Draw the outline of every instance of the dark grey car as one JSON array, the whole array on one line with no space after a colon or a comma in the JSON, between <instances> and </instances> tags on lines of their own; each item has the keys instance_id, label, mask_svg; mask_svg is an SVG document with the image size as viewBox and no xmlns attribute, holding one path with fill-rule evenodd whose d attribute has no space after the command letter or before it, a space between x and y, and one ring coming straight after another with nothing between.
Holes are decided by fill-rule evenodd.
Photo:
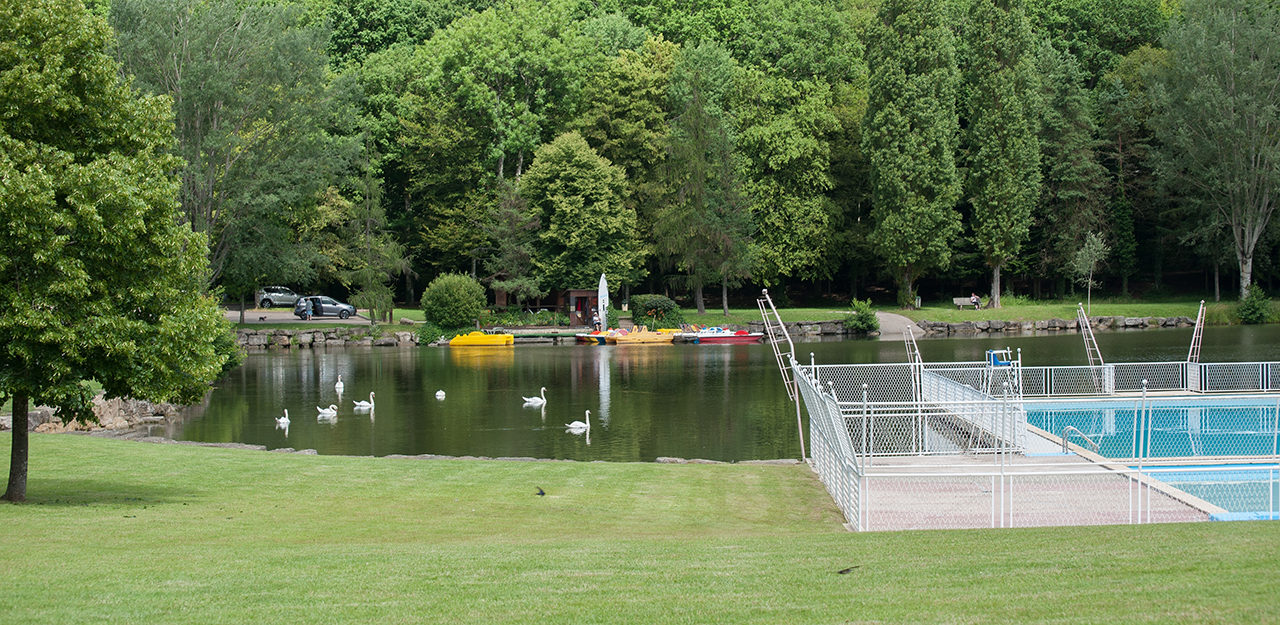
<instances>
[{"instance_id":1,"label":"dark grey car","mask_svg":"<svg viewBox=\"0 0 1280 625\"><path fill-rule=\"evenodd\" d=\"M305 304L309 299L312 303L312 317L336 317L340 319L346 319L356 314L356 307L340 302L326 296L308 296L299 299L295 305L294 314L300 318L305 318Z\"/></svg>"}]
</instances>

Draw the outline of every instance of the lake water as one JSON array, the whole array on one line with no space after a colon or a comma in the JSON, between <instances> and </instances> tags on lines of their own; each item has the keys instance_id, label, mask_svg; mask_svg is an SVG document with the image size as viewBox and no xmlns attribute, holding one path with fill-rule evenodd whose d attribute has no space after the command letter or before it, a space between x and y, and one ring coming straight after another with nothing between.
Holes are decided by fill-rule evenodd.
<instances>
[{"instance_id":1,"label":"lake water","mask_svg":"<svg viewBox=\"0 0 1280 625\"><path fill-rule=\"evenodd\" d=\"M187 408L181 421L163 434L181 440L259 444L272 448L316 449L321 454L359 455L426 454L648 462L663 456L731 461L800 457L795 407L787 397L769 345L687 345L534 345L511 348L327 348L251 352L243 365L218 382L204 404ZM921 355L929 362L982 360L986 348L1021 347L1025 365L1087 365L1083 342L1078 333L1053 336L920 339ZM1191 329L1101 332L1096 336L1103 356L1109 362L1186 360ZM1280 326L1207 327L1201 362L1280 360ZM818 364L905 362L905 351L901 341L860 340L797 342L799 358L807 364L810 351ZM564 424L583 418L591 410L590 436L567 433ZM543 385L548 389L545 409L524 408L522 397L536 395ZM337 419L317 421L317 406L338 405ZM373 413L354 411L352 400L365 400L376 391ZM287 409L292 421L286 432L273 421ZM340 402L333 387L339 374L346 385ZM445 390L445 400L436 400L436 390Z\"/></svg>"}]
</instances>

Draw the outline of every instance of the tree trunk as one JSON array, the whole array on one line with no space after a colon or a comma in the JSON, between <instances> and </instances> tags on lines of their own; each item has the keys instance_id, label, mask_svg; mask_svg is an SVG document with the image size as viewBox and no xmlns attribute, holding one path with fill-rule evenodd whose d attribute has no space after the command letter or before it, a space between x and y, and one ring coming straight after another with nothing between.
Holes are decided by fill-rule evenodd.
<instances>
[{"instance_id":1,"label":"tree trunk","mask_svg":"<svg viewBox=\"0 0 1280 625\"><path fill-rule=\"evenodd\" d=\"M723 315L727 317L729 316L728 296L728 292L727 283L722 283L722 305Z\"/></svg>"},{"instance_id":2,"label":"tree trunk","mask_svg":"<svg viewBox=\"0 0 1280 625\"><path fill-rule=\"evenodd\" d=\"M1001 288L1001 264L996 264L993 269L992 289L990 299L990 308L1001 308L1000 298Z\"/></svg>"},{"instance_id":3,"label":"tree trunk","mask_svg":"<svg viewBox=\"0 0 1280 625\"><path fill-rule=\"evenodd\" d=\"M697 285L694 290L694 296L697 314L701 315L705 315L705 304L703 294L703 285Z\"/></svg>"},{"instance_id":4,"label":"tree trunk","mask_svg":"<svg viewBox=\"0 0 1280 625\"><path fill-rule=\"evenodd\" d=\"M1220 275L1219 268L1216 264L1214 267L1214 302L1220 302Z\"/></svg>"},{"instance_id":5,"label":"tree trunk","mask_svg":"<svg viewBox=\"0 0 1280 625\"><path fill-rule=\"evenodd\" d=\"M909 268L904 267L900 269L898 277L898 289L897 302L900 308L905 309L914 308L914 301L911 272Z\"/></svg>"},{"instance_id":6,"label":"tree trunk","mask_svg":"<svg viewBox=\"0 0 1280 625\"><path fill-rule=\"evenodd\" d=\"M239 323L244 325L245 321L245 317L246 301L243 291L240 296L240 300Z\"/></svg>"},{"instance_id":7,"label":"tree trunk","mask_svg":"<svg viewBox=\"0 0 1280 625\"><path fill-rule=\"evenodd\" d=\"M1239 299L1242 301L1247 298L1250 285L1252 281L1252 262L1253 260L1251 256L1246 257L1242 255L1239 257L1240 267L1240 280Z\"/></svg>"},{"instance_id":8,"label":"tree trunk","mask_svg":"<svg viewBox=\"0 0 1280 625\"><path fill-rule=\"evenodd\" d=\"M0 499L16 503L25 501L28 464L29 438L28 426L29 406L29 397L24 393L18 393L13 396L12 432L10 470L6 492Z\"/></svg>"}]
</instances>

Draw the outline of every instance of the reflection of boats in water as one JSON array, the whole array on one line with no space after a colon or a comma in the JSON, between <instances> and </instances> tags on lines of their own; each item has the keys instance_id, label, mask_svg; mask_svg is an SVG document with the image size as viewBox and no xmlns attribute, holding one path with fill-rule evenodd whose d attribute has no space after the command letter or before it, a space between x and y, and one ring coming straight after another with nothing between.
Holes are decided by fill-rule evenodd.
<instances>
[{"instance_id":1,"label":"reflection of boats in water","mask_svg":"<svg viewBox=\"0 0 1280 625\"><path fill-rule=\"evenodd\" d=\"M577 342L581 343L602 345L606 343L609 332L594 331L589 333L579 333L575 334Z\"/></svg>"},{"instance_id":2,"label":"reflection of boats in water","mask_svg":"<svg viewBox=\"0 0 1280 625\"><path fill-rule=\"evenodd\" d=\"M759 342L763 337L763 332L749 332L744 330L734 331L718 327L709 327L690 332L686 331L679 334L679 341L686 342L716 344L747 344Z\"/></svg>"},{"instance_id":3,"label":"reflection of boats in water","mask_svg":"<svg viewBox=\"0 0 1280 625\"><path fill-rule=\"evenodd\" d=\"M514 349L499 349L489 346L463 346L449 349L449 358L453 365L463 367L476 369L489 368L497 366L503 366L507 367L514 366Z\"/></svg>"},{"instance_id":4,"label":"reflection of boats in water","mask_svg":"<svg viewBox=\"0 0 1280 625\"><path fill-rule=\"evenodd\" d=\"M514 344L514 336L511 334L488 334L478 331L474 331L468 334L460 335L455 337L448 342L451 347L470 346L509 346Z\"/></svg>"}]
</instances>

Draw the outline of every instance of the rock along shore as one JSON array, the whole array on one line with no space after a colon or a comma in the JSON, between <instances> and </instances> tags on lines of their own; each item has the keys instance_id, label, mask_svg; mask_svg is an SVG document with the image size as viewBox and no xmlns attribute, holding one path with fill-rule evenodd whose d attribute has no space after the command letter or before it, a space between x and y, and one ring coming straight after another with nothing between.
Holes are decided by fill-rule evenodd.
<instances>
[{"instance_id":1,"label":"rock along shore","mask_svg":"<svg viewBox=\"0 0 1280 625\"><path fill-rule=\"evenodd\" d=\"M240 328L236 330L236 344L249 349L282 348L309 348L313 347L348 346L409 347L418 345L417 333L412 331L400 331L372 333L369 327L354 326L350 327L334 327L319 329L267 329L257 330Z\"/></svg>"},{"instance_id":2,"label":"rock along shore","mask_svg":"<svg viewBox=\"0 0 1280 625\"><path fill-rule=\"evenodd\" d=\"M972 335L981 333L1030 334L1066 332L1080 331L1078 319L1065 320L1056 318L1047 320L1033 321L1004 321L996 320L953 322L937 322L922 320L916 324L927 334L945 334ZM1133 330L1157 328L1185 328L1194 326L1194 320L1186 316L1170 317L1143 317L1097 316L1088 318L1090 326L1095 330Z\"/></svg>"}]
</instances>

